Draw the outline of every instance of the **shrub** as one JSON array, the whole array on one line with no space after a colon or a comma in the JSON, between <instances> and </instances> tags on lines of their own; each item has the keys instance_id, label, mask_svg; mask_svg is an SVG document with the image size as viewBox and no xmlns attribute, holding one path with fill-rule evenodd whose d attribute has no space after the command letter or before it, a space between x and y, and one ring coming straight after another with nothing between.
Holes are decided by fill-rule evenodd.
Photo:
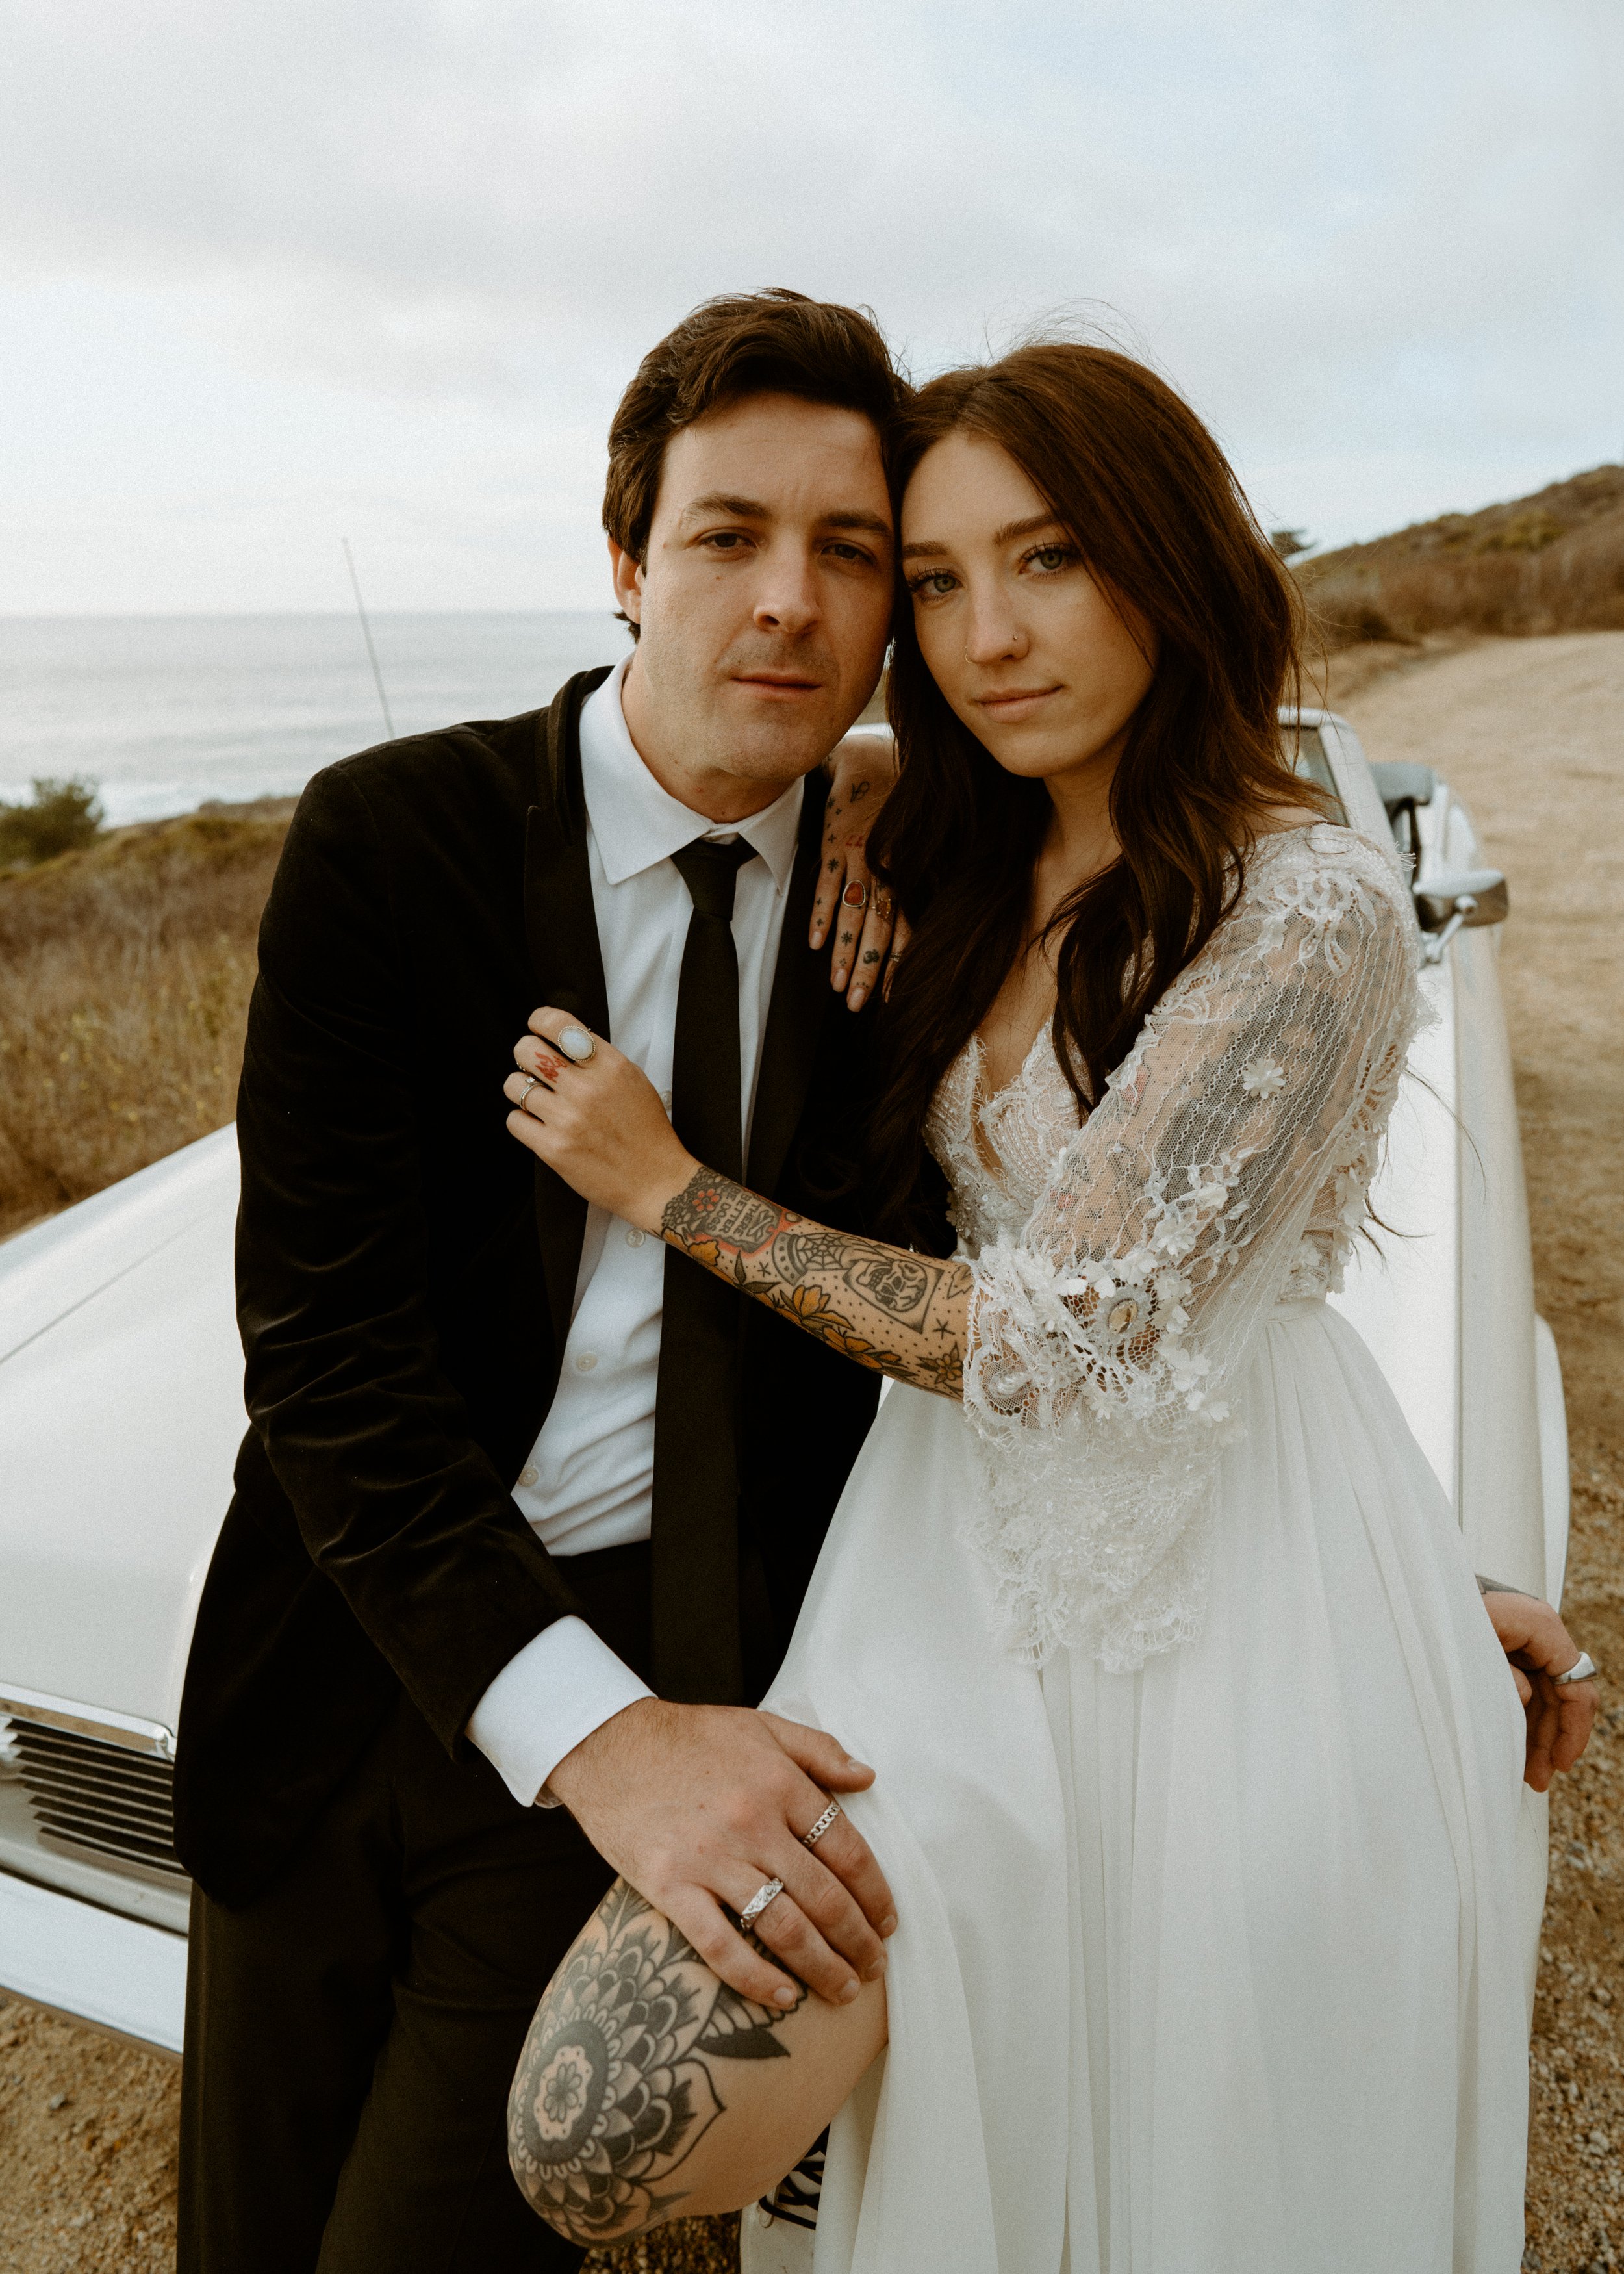
<instances>
[{"instance_id":1,"label":"shrub","mask_svg":"<svg viewBox=\"0 0 1624 2274\"><path fill-rule=\"evenodd\" d=\"M35 864L90 844L100 833L103 817L95 785L83 780L34 778L31 802L13 806L0 802L0 868Z\"/></svg>"}]
</instances>

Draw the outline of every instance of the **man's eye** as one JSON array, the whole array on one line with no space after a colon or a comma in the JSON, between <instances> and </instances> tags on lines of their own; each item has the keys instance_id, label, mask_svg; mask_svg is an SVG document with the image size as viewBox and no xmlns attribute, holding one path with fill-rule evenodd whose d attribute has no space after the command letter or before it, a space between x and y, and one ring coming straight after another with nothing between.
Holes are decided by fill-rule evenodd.
<instances>
[{"instance_id":1,"label":"man's eye","mask_svg":"<svg viewBox=\"0 0 1624 2274\"><path fill-rule=\"evenodd\" d=\"M742 547L747 540L741 532L733 531L712 532L703 541L708 546L719 550L733 551Z\"/></svg>"}]
</instances>

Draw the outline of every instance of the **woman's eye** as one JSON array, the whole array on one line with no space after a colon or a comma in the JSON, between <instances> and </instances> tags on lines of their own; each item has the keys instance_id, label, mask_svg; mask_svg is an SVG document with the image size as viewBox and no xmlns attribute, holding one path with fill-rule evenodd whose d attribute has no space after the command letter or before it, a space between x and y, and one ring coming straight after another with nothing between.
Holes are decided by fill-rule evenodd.
<instances>
[{"instance_id":1,"label":"woman's eye","mask_svg":"<svg viewBox=\"0 0 1624 2274\"><path fill-rule=\"evenodd\" d=\"M1055 573L1069 564L1076 557L1069 547L1058 546L1041 547L1028 556L1028 560L1045 573Z\"/></svg>"},{"instance_id":2,"label":"woman's eye","mask_svg":"<svg viewBox=\"0 0 1624 2274\"><path fill-rule=\"evenodd\" d=\"M944 597L953 586L956 581L949 571L931 573L913 580L908 587L914 598L935 599Z\"/></svg>"}]
</instances>

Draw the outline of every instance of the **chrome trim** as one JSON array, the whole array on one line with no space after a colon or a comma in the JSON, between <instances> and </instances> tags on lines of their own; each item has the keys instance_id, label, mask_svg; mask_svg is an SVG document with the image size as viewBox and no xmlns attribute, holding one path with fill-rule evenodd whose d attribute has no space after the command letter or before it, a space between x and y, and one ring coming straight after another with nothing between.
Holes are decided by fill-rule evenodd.
<instances>
[{"instance_id":1,"label":"chrome trim","mask_svg":"<svg viewBox=\"0 0 1624 2274\"><path fill-rule=\"evenodd\" d=\"M176 1755L176 1734L164 1726L103 1708L64 1699L14 1685L0 1688L0 1716L15 1716L172 1762Z\"/></svg>"}]
</instances>

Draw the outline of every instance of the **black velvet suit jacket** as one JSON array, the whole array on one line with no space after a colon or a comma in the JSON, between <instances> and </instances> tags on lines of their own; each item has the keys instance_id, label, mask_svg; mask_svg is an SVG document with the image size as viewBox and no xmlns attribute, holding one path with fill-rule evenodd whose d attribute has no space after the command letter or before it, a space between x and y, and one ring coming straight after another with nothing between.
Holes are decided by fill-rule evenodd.
<instances>
[{"instance_id":1,"label":"black velvet suit jacket","mask_svg":"<svg viewBox=\"0 0 1624 2274\"><path fill-rule=\"evenodd\" d=\"M585 1204L507 1134L501 1084L531 1009L550 1001L609 1031L587 859L575 722L601 671L570 681L545 712L394 742L327 769L302 797L264 916L239 1103L238 1298L251 1425L199 1609L183 1703L176 1787L177 1849L199 1884L222 1901L244 1901L275 1873L403 1688L454 1756L474 1705L515 1653L575 1603L564 1562L551 1560L509 1495L555 1390L583 1239ZM747 1591L746 1659L763 1676L782 1653L834 1505L876 1407L876 1379L759 1309L744 1305L739 1412L716 1418L741 1432L741 1543L759 1582ZM817 868L823 784L810 778L757 1087L748 1181L824 1219L856 1224L861 1210L828 1196L833 1131L849 1128L864 1085L868 1020L849 1014L805 940Z\"/></svg>"}]
</instances>

